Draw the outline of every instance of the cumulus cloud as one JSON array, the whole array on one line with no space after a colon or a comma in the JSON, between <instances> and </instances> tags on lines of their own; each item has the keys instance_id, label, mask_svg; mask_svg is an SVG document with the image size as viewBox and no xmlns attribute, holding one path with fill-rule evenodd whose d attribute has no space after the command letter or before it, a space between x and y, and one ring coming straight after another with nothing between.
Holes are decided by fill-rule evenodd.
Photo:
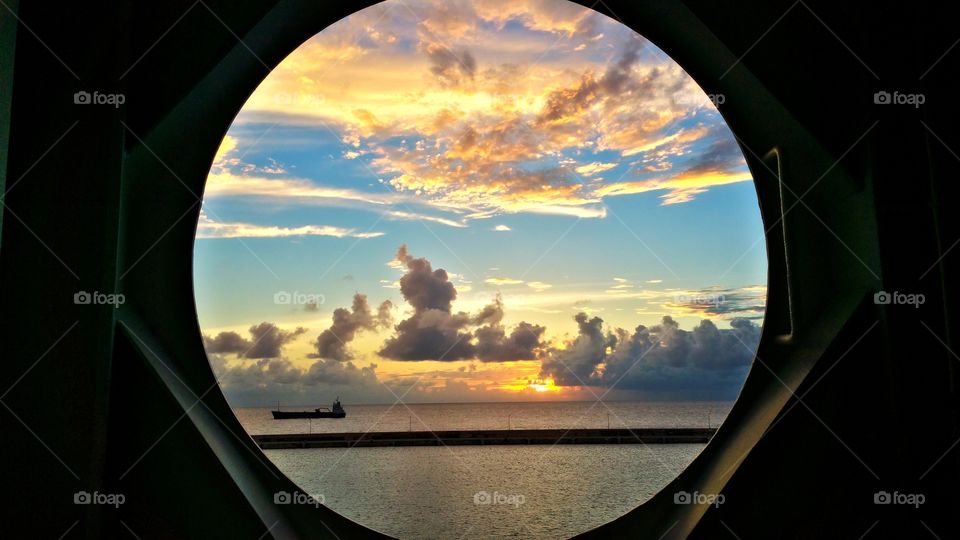
<instances>
[{"instance_id":1,"label":"cumulus cloud","mask_svg":"<svg viewBox=\"0 0 960 540\"><path fill-rule=\"evenodd\" d=\"M662 322L651 327L640 325L632 333L619 328L609 331L604 331L602 319L581 313L576 316L579 327L578 336L562 349L552 351L542 362L541 377L552 377L558 386L602 386L647 392L653 395L677 397L733 397L739 389L752 362L760 335L760 328L748 319L734 318L729 329L719 329L711 320L703 320L690 331L680 329L678 323L668 316L663 317Z\"/></svg>"},{"instance_id":2,"label":"cumulus cloud","mask_svg":"<svg viewBox=\"0 0 960 540\"><path fill-rule=\"evenodd\" d=\"M343 308L337 308L332 315L332 324L319 335L315 341L316 357L341 361L351 359L353 355L347 350L348 345L361 330L373 330L389 326L392 321L391 309L393 304L388 300L380 304L376 313L372 312L366 296L358 293L354 295L351 309Z\"/></svg>"},{"instance_id":3,"label":"cumulus cloud","mask_svg":"<svg viewBox=\"0 0 960 540\"><path fill-rule=\"evenodd\" d=\"M376 364L360 367L349 361L345 362L331 359L320 359L305 367L299 367L287 358L266 358L238 364L230 362L223 354L210 354L212 369L224 392L232 403L242 403L262 407L264 398L303 401L316 404L319 396L328 396L323 399L332 399L332 394L347 392L354 397L362 395L386 398L387 391L382 389L376 373Z\"/></svg>"},{"instance_id":4,"label":"cumulus cloud","mask_svg":"<svg viewBox=\"0 0 960 540\"><path fill-rule=\"evenodd\" d=\"M431 262L424 258L416 258L409 254L405 244L398 249L395 259L406 267L407 271L400 280L400 292L414 310L414 314L397 325L395 335L387 340L379 354L388 358L400 360L459 360L473 357L474 353L470 334L463 331L470 323L470 316L465 313L451 313L452 303L456 298L457 292L445 269L433 269Z\"/></svg>"},{"instance_id":5,"label":"cumulus cloud","mask_svg":"<svg viewBox=\"0 0 960 540\"><path fill-rule=\"evenodd\" d=\"M503 326L496 324L481 327L475 331L476 343L476 358L485 362L528 360L536 359L544 345L542 339L546 327L525 322L521 322L507 335Z\"/></svg>"},{"instance_id":6,"label":"cumulus cloud","mask_svg":"<svg viewBox=\"0 0 960 540\"><path fill-rule=\"evenodd\" d=\"M552 377L557 386L576 386L586 384L597 379L594 371L606 356L608 348L616 344L616 336L603 331L603 320L598 317L591 318L583 311L574 316L578 326L578 335L574 340L567 344L565 349L555 351L543 360L541 367L541 378Z\"/></svg>"},{"instance_id":7,"label":"cumulus cloud","mask_svg":"<svg viewBox=\"0 0 960 540\"><path fill-rule=\"evenodd\" d=\"M222 332L213 337L203 335L204 347L209 354L234 354L241 358L255 359L276 358L281 356L283 346L292 341L307 331L304 327L298 327L293 330L283 330L273 323L264 322L249 327L250 338L246 338L235 332Z\"/></svg>"},{"instance_id":8,"label":"cumulus cloud","mask_svg":"<svg viewBox=\"0 0 960 540\"><path fill-rule=\"evenodd\" d=\"M484 361L501 361L533 359L543 346L541 339L545 328L522 322L509 333L502 325L503 305L499 297L475 315L453 311L453 304L458 294L445 269L434 269L429 260L412 256L403 244L398 250L396 258L407 269L400 281L400 292L414 310L412 315L395 326L395 334L385 342L379 353L383 357L398 360L454 360L477 359Z\"/></svg>"},{"instance_id":9,"label":"cumulus cloud","mask_svg":"<svg viewBox=\"0 0 960 540\"><path fill-rule=\"evenodd\" d=\"M247 351L251 347L251 342L236 332L230 331L226 331L218 334L214 337L204 335L203 338L205 350L209 353L214 354L229 354L227 353L241 354Z\"/></svg>"}]
</instances>

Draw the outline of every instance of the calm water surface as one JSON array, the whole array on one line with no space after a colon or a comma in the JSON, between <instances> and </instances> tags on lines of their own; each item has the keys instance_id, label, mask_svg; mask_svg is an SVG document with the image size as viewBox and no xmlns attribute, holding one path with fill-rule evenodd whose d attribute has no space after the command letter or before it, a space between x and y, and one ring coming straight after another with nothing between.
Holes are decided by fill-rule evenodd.
<instances>
[{"instance_id":1,"label":"calm water surface","mask_svg":"<svg viewBox=\"0 0 960 540\"><path fill-rule=\"evenodd\" d=\"M399 538L566 538L591 529L628 512L663 488L703 449L703 444L636 445L570 445L423 447L269 450L264 453L306 493L322 495L328 507L366 526ZM611 403L607 405L588 403L429 404L403 406L345 404L347 419L273 421L268 409L239 409L235 412L250 433L378 431L507 428L547 428L606 427L609 417L610 427L691 427L715 425L724 419L732 404L724 402L680 402L676 403Z\"/></svg>"}]
</instances>

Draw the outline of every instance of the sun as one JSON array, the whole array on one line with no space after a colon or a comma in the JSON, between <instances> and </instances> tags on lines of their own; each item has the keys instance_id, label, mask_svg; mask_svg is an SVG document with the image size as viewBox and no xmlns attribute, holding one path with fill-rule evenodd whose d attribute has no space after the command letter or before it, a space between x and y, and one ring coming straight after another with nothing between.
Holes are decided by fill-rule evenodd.
<instances>
[{"instance_id":1,"label":"sun","mask_svg":"<svg viewBox=\"0 0 960 540\"><path fill-rule=\"evenodd\" d=\"M547 379L545 380L529 381L527 388L531 389L538 393L549 392L556 392L561 390L559 387L555 386L553 379Z\"/></svg>"}]
</instances>

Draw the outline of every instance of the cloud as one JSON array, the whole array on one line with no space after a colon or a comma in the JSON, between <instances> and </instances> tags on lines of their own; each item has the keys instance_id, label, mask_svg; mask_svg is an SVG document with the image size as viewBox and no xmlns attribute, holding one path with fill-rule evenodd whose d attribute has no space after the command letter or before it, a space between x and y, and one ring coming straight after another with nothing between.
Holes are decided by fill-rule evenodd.
<instances>
[{"instance_id":1,"label":"cloud","mask_svg":"<svg viewBox=\"0 0 960 540\"><path fill-rule=\"evenodd\" d=\"M400 280L400 290L404 298L414 309L414 314L397 325L395 335L387 340L379 352L384 357L399 360L454 360L472 358L474 354L470 334L462 331L470 324L470 317L464 313L451 313L452 303L456 298L457 292L446 271L442 269L433 269L431 264L426 258L416 258L409 254L406 245L401 245L395 259L405 265L407 271Z\"/></svg>"},{"instance_id":2,"label":"cloud","mask_svg":"<svg viewBox=\"0 0 960 540\"><path fill-rule=\"evenodd\" d=\"M499 323L479 328L474 332L477 339L476 350L476 358L482 361L487 362L530 360L537 358L540 350L545 345L542 340L545 331L545 327L521 321L507 336L505 330Z\"/></svg>"},{"instance_id":3,"label":"cloud","mask_svg":"<svg viewBox=\"0 0 960 540\"><path fill-rule=\"evenodd\" d=\"M349 189L325 187L303 178L272 178L240 174L227 171L212 171L208 176L204 191L204 199L233 196L256 197L271 199L293 199L304 203L309 202L333 205L348 203L364 205L386 206L401 201L395 194L383 193L367 193Z\"/></svg>"},{"instance_id":4,"label":"cloud","mask_svg":"<svg viewBox=\"0 0 960 540\"><path fill-rule=\"evenodd\" d=\"M237 138L227 134L222 141L215 154L214 161L214 167L222 166L226 160L226 156L232 153L236 148L238 143Z\"/></svg>"},{"instance_id":5,"label":"cloud","mask_svg":"<svg viewBox=\"0 0 960 540\"><path fill-rule=\"evenodd\" d=\"M348 360L353 357L347 349L348 344L355 338L358 332L365 330L373 330L391 325L392 319L391 310L393 305L388 299L379 305L376 315L371 310L365 294L354 294L352 309L337 308L332 315L332 324L319 335L315 341L316 357L341 361Z\"/></svg>"},{"instance_id":6,"label":"cloud","mask_svg":"<svg viewBox=\"0 0 960 540\"><path fill-rule=\"evenodd\" d=\"M501 224L500 225L496 225L493 229L494 231L499 232L508 232L512 230L509 226Z\"/></svg>"},{"instance_id":7,"label":"cloud","mask_svg":"<svg viewBox=\"0 0 960 540\"><path fill-rule=\"evenodd\" d=\"M204 346L208 354L235 354L239 358L257 359L268 358L276 358L281 356L283 346L295 339L306 332L305 328L299 327L289 331L280 329L275 323L263 322L249 327L250 338L244 338L240 334L231 331L219 333L216 337L203 336Z\"/></svg>"},{"instance_id":8,"label":"cloud","mask_svg":"<svg viewBox=\"0 0 960 540\"><path fill-rule=\"evenodd\" d=\"M230 353L241 354L248 350L252 345L250 341L242 337L239 333L231 331L218 333L215 337L203 336L204 346L207 353L212 354L221 354Z\"/></svg>"},{"instance_id":9,"label":"cloud","mask_svg":"<svg viewBox=\"0 0 960 540\"><path fill-rule=\"evenodd\" d=\"M317 360L306 367L299 367L287 358L266 358L239 364L232 363L222 354L210 354L211 368L231 404L242 403L253 406L263 406L265 397L272 399L281 398L315 404L319 401L317 396L328 396L332 401L333 395L343 392L356 399L361 395L378 395L381 386L376 373L376 364L372 363L365 367L358 367L353 362L328 359Z\"/></svg>"},{"instance_id":10,"label":"cloud","mask_svg":"<svg viewBox=\"0 0 960 540\"><path fill-rule=\"evenodd\" d=\"M385 213L386 216L390 218L401 219L415 221L424 221L437 223L456 228L464 228L468 226L461 221L454 220L441 217L422 214L406 211L391 210Z\"/></svg>"},{"instance_id":11,"label":"cloud","mask_svg":"<svg viewBox=\"0 0 960 540\"><path fill-rule=\"evenodd\" d=\"M616 338L611 334L605 334L602 329L603 321L599 316L591 318L583 311L574 316L578 326L578 336L563 349L554 352L542 361L540 374L542 378L552 378L557 386L573 386L586 385L596 379L595 370L606 355L607 348L616 344Z\"/></svg>"},{"instance_id":12,"label":"cloud","mask_svg":"<svg viewBox=\"0 0 960 540\"><path fill-rule=\"evenodd\" d=\"M711 187L750 179L731 134L713 129L724 124L714 109L677 99L676 95L704 95L691 78L656 47L612 20L575 3L544 0L494 1L479 3L412 0L399 7L390 1L358 12L321 32L277 67L243 109L251 114L274 114L276 120L330 128L349 147L333 153L371 168L394 193L367 193L356 190L323 187L282 174L273 185L262 175L243 180L213 169L207 192L209 196L241 195L311 199L317 204L358 205L365 208L402 201L434 208L445 213L432 219L450 226L464 226L471 220L512 213L532 213L605 218L604 197L662 191L664 204L687 202ZM623 183L586 182L577 175L593 177L618 165L608 152L641 159ZM577 56L541 54L551 43L566 51L590 45ZM225 140L220 156L227 156L237 147L237 140ZM683 171L670 177L646 178L645 172ZM321 96L314 100L269 99L278 96ZM714 140L716 148L700 149L699 141ZM397 219L413 218L396 212Z\"/></svg>"},{"instance_id":13,"label":"cloud","mask_svg":"<svg viewBox=\"0 0 960 540\"><path fill-rule=\"evenodd\" d=\"M512 285L523 284L525 281L517 279L506 277L493 277L485 279L485 282L492 285Z\"/></svg>"},{"instance_id":14,"label":"cloud","mask_svg":"<svg viewBox=\"0 0 960 540\"><path fill-rule=\"evenodd\" d=\"M220 222L213 219L201 212L197 230L196 237L205 239L228 238L275 238L309 236L326 236L340 238L348 237L364 239L384 236L384 232L367 231L363 232L352 229L333 226L307 225L296 227L284 227L273 225L261 225L233 222Z\"/></svg>"},{"instance_id":15,"label":"cloud","mask_svg":"<svg viewBox=\"0 0 960 540\"><path fill-rule=\"evenodd\" d=\"M593 162L574 168L577 173L585 176L589 176L615 168L619 164L615 163L609 163Z\"/></svg>"},{"instance_id":16,"label":"cloud","mask_svg":"<svg viewBox=\"0 0 960 540\"><path fill-rule=\"evenodd\" d=\"M543 346L541 340L545 329L522 321L508 334L501 322L503 318L503 304L499 297L474 315L463 312L454 312L452 308L458 292L445 269L434 269L426 258L414 258L405 245L401 245L395 258L406 267L406 272L400 280L401 294L414 310L412 315L395 326L395 333L386 340L379 352L381 356L396 360L456 360L477 359L488 362L532 359Z\"/></svg>"},{"instance_id":17,"label":"cloud","mask_svg":"<svg viewBox=\"0 0 960 540\"><path fill-rule=\"evenodd\" d=\"M407 246L403 244L397 251L396 260L406 265L407 272L400 280L402 294L406 300L416 311L435 310L450 312L452 303L456 298L457 293L454 286L449 280L449 276L444 269L433 270L431 263L425 258L416 258L409 254Z\"/></svg>"},{"instance_id":18,"label":"cloud","mask_svg":"<svg viewBox=\"0 0 960 540\"><path fill-rule=\"evenodd\" d=\"M763 319L766 309L766 285L755 285L737 288L725 288L715 287L696 290L670 291L670 295L662 305L665 310L681 315L696 315L709 318L734 318Z\"/></svg>"},{"instance_id":19,"label":"cloud","mask_svg":"<svg viewBox=\"0 0 960 540\"><path fill-rule=\"evenodd\" d=\"M443 86L456 86L466 79L472 80L476 72L476 61L470 51L464 48L452 50L439 43L432 43L422 46L422 52L427 56L431 65L430 70Z\"/></svg>"},{"instance_id":20,"label":"cloud","mask_svg":"<svg viewBox=\"0 0 960 540\"><path fill-rule=\"evenodd\" d=\"M661 196L664 205L674 204L692 201L695 195L705 192L707 188L752 180L752 175L747 171L721 171L700 173L692 171L686 171L676 176L639 181L610 184L603 186L596 191L599 195L607 196L626 195L665 190L669 192Z\"/></svg>"},{"instance_id":21,"label":"cloud","mask_svg":"<svg viewBox=\"0 0 960 540\"><path fill-rule=\"evenodd\" d=\"M579 335L564 348L552 351L542 362L541 378L552 377L558 386L599 386L647 392L652 396L674 398L731 398L736 395L752 362L762 329L747 319L737 318L732 320L730 329L719 329L711 320L703 320L690 331L682 330L670 316L664 316L660 324L649 327L640 325L631 333L619 328L604 332L602 319L579 313L576 318L579 326Z\"/></svg>"}]
</instances>

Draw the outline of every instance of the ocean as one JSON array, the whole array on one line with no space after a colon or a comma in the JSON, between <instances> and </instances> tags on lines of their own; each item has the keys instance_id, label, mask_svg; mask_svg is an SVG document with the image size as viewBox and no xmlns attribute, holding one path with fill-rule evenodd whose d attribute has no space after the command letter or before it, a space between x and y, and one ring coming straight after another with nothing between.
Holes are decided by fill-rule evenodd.
<instances>
[{"instance_id":1,"label":"ocean","mask_svg":"<svg viewBox=\"0 0 960 540\"><path fill-rule=\"evenodd\" d=\"M348 448L268 450L263 453L306 493L321 499L328 507L366 526L398 538L566 538L591 529L628 512L663 488L702 450L704 444L566 445ZM345 419L273 420L269 408L237 408L235 413L250 434L424 430L625 427L702 427L722 422L733 403L729 402L526 402L444 404L344 405L348 415ZM293 411L312 407L282 407Z\"/></svg>"}]
</instances>

